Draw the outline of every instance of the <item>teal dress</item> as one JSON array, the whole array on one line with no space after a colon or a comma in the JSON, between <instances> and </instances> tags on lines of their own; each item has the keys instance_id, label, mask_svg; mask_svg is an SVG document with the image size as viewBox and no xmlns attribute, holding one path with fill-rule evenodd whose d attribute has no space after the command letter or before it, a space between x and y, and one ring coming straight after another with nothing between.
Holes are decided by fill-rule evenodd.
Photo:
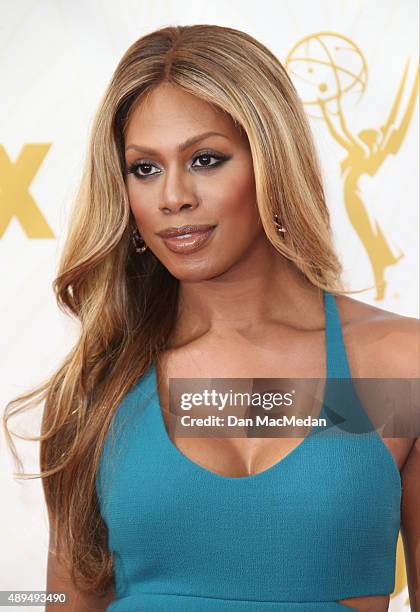
<instances>
[{"instance_id":1,"label":"teal dress","mask_svg":"<svg viewBox=\"0 0 420 612\"><path fill-rule=\"evenodd\" d=\"M101 514L108 528L108 547L113 554L116 598L106 609L110 612L289 612L329 612L357 609L337 602L342 599L360 596L391 594L395 586L396 547L400 524L401 478L395 462L376 429L362 427L370 420L353 391L335 296L325 291L327 379L320 417L326 417L328 428L313 427L301 443L274 465L260 473L244 477L225 477L207 470L192 461L177 448L168 435L159 404L155 364L151 367L123 399L114 417L103 448L96 484ZM360 433L346 433L344 426L337 427L336 414L361 426ZM349 386L343 398L337 379Z\"/></svg>"}]
</instances>

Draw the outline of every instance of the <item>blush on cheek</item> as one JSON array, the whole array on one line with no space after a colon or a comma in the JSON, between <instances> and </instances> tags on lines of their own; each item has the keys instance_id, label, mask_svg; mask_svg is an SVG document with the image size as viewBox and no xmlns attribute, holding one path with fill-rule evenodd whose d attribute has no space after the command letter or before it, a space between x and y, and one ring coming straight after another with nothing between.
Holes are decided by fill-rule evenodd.
<instances>
[{"instance_id":1,"label":"blush on cheek","mask_svg":"<svg viewBox=\"0 0 420 612\"><path fill-rule=\"evenodd\" d=\"M228 214L234 211L239 213L243 213L245 208L253 206L256 200L255 193L255 185L253 175L232 172L221 181L211 185L207 192L200 194L200 199L208 204L207 208L220 214Z\"/></svg>"}]
</instances>

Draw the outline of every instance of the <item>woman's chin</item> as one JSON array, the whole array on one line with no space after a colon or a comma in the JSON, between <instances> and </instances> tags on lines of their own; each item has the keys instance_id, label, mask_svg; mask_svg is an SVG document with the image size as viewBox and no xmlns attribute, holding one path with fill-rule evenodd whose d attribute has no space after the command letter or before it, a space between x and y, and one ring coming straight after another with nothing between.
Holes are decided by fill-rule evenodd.
<instances>
[{"instance_id":1,"label":"woman's chin","mask_svg":"<svg viewBox=\"0 0 420 612\"><path fill-rule=\"evenodd\" d=\"M218 266L212 259L199 262L187 262L182 265L179 264L175 266L168 264L166 266L169 272L180 281L187 282L198 282L212 279L222 274L228 268L220 262Z\"/></svg>"}]
</instances>

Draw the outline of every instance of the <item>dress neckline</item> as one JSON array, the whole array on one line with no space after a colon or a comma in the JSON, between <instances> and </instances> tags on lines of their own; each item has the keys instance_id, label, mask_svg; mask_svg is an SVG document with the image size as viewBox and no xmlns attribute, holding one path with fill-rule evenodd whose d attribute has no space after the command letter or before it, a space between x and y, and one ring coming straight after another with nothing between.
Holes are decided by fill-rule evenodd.
<instances>
[{"instance_id":1,"label":"dress neckline","mask_svg":"<svg viewBox=\"0 0 420 612\"><path fill-rule=\"evenodd\" d=\"M201 466L193 461L178 449L169 436L163 416L158 392L156 364L152 363L146 377L151 387L151 398L153 417L156 421L157 430L164 446L173 457L175 462L180 462L188 469L194 472L197 476L229 482L255 482L273 476L275 472L280 471L298 458L313 437L316 428L312 426L309 432L300 443L278 461L266 469L255 474L238 477L224 476ZM334 297L331 293L324 291L325 335L325 367L326 379L323 392L323 399L319 413L315 418L320 418L324 413L325 405L329 390L329 382L331 378L351 378L348 361L342 336L340 319Z\"/></svg>"}]
</instances>

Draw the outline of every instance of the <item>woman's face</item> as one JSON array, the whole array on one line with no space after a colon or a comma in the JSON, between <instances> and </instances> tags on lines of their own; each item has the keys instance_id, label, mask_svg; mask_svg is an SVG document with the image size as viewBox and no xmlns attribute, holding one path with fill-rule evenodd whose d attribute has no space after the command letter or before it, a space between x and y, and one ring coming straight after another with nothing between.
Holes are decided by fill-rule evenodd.
<instances>
[{"instance_id":1,"label":"woman's face","mask_svg":"<svg viewBox=\"0 0 420 612\"><path fill-rule=\"evenodd\" d=\"M148 247L173 276L181 280L202 280L212 278L247 260L263 235L257 207L252 159L247 136L239 132L229 116L210 104L166 82L154 89L148 98L140 102L130 118L125 134L125 156L127 168L126 184L130 205L140 233ZM157 234L168 228L179 228L185 225L209 225L215 227L209 232L191 233L188 237L168 240ZM219 133L205 136L208 131Z\"/></svg>"}]
</instances>

